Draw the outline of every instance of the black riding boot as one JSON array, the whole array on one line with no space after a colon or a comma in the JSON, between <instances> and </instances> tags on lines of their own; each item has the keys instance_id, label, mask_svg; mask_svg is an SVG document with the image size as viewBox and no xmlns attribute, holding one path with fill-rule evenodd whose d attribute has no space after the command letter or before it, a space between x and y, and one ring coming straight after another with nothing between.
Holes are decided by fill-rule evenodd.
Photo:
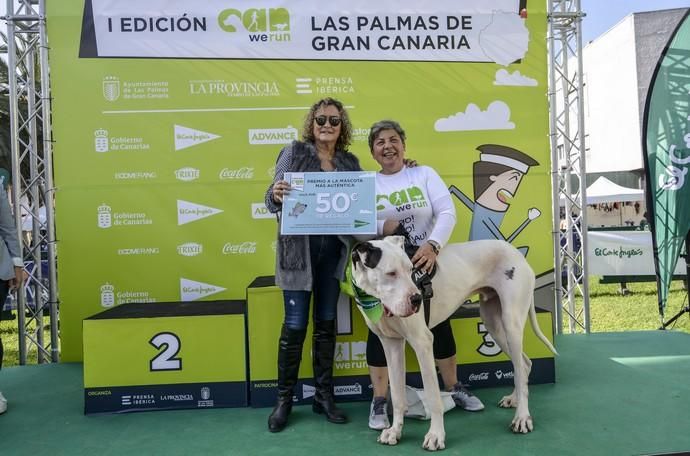
<instances>
[{"instance_id":1,"label":"black riding boot","mask_svg":"<svg viewBox=\"0 0 690 456\"><path fill-rule=\"evenodd\" d=\"M302 330L293 330L283 324L279 341L278 360L278 397L276 405L268 419L268 428L270 432L279 432L283 430L287 424L287 420L292 408L293 400L293 389L297 381L303 345L306 333L306 329Z\"/></svg>"},{"instance_id":2,"label":"black riding boot","mask_svg":"<svg viewBox=\"0 0 690 456\"><path fill-rule=\"evenodd\" d=\"M334 359L336 330L334 320L328 321L314 322L313 341L313 366L315 385L315 393L312 406L314 413L325 414L328 421L340 424L347 422L347 418L344 412L336 407L333 396L333 363Z\"/></svg>"}]
</instances>

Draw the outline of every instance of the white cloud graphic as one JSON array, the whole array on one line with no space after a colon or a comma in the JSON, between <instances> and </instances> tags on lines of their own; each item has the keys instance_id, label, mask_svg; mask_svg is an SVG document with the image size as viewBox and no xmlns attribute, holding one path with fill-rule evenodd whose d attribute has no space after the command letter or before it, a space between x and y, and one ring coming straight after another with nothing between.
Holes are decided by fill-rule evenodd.
<instances>
[{"instance_id":1,"label":"white cloud graphic","mask_svg":"<svg viewBox=\"0 0 690 456\"><path fill-rule=\"evenodd\" d=\"M496 73L495 78L494 85L505 86L538 86L538 81L527 76L521 74L519 70L515 70L515 71L511 73L504 69L499 69Z\"/></svg>"},{"instance_id":2,"label":"white cloud graphic","mask_svg":"<svg viewBox=\"0 0 690 456\"><path fill-rule=\"evenodd\" d=\"M510 109L506 103L497 99L490 104L484 112L476 104L472 103L468 104L465 112L459 112L446 118L439 119L435 122L434 129L439 132L456 131L491 130L498 130L515 129L515 124L510 119Z\"/></svg>"}]
</instances>

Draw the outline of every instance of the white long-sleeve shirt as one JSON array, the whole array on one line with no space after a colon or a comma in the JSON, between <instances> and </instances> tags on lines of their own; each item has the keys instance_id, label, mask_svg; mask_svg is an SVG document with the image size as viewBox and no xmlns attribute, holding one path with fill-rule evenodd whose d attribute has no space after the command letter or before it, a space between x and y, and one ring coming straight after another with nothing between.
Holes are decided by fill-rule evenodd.
<instances>
[{"instance_id":1,"label":"white long-sleeve shirt","mask_svg":"<svg viewBox=\"0 0 690 456\"><path fill-rule=\"evenodd\" d=\"M386 175L377 172L376 181L378 233L382 234L384 221L392 219L401 222L410 235L410 238L415 245L420 245L428 240L436 241L442 246L448 242L456 223L455 207L447 187L440 177L432 168L425 166L418 166L411 168L404 167L396 174Z\"/></svg>"}]
</instances>

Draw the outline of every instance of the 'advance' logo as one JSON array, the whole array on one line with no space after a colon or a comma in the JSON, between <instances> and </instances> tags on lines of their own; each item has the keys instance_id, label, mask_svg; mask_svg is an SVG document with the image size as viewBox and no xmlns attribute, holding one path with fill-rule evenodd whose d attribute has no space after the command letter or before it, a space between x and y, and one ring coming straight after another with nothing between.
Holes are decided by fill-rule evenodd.
<instances>
[{"instance_id":1,"label":"'advance' logo","mask_svg":"<svg viewBox=\"0 0 690 456\"><path fill-rule=\"evenodd\" d=\"M226 290L226 288L220 287L213 285L184 278L180 278L180 293L181 301L194 301Z\"/></svg>"},{"instance_id":2,"label":"'advance' logo","mask_svg":"<svg viewBox=\"0 0 690 456\"><path fill-rule=\"evenodd\" d=\"M249 143L253 145L281 145L290 143L293 141L298 139L298 133L297 129L291 126L286 127L288 128L268 129L249 129L248 134Z\"/></svg>"},{"instance_id":3,"label":"'advance' logo","mask_svg":"<svg viewBox=\"0 0 690 456\"><path fill-rule=\"evenodd\" d=\"M252 8L242 11L232 8L221 11L218 17L218 23L220 28L226 32L231 33L236 33L240 29L244 29L247 33L250 42L286 42L291 40L290 27L290 15L287 9L283 8Z\"/></svg>"},{"instance_id":4,"label":"'advance' logo","mask_svg":"<svg viewBox=\"0 0 690 456\"><path fill-rule=\"evenodd\" d=\"M275 219L276 215L270 212L264 203L252 203L251 207L252 213L252 218L257 219Z\"/></svg>"},{"instance_id":5,"label":"'advance' logo","mask_svg":"<svg viewBox=\"0 0 690 456\"><path fill-rule=\"evenodd\" d=\"M182 225L214 215L223 212L223 210L190 202L182 200L177 200L178 220L178 225Z\"/></svg>"}]
</instances>

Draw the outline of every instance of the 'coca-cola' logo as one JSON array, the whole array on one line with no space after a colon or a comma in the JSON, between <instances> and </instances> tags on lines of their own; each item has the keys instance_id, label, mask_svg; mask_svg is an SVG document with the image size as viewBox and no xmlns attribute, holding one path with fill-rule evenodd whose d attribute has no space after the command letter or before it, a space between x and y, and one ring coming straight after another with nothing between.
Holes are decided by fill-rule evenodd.
<instances>
[{"instance_id":1,"label":"'coca-cola' logo","mask_svg":"<svg viewBox=\"0 0 690 456\"><path fill-rule=\"evenodd\" d=\"M219 175L220 180L250 179L254 178L254 168L246 167L242 167L238 169L223 168Z\"/></svg>"},{"instance_id":2,"label":"'coca-cola' logo","mask_svg":"<svg viewBox=\"0 0 690 456\"><path fill-rule=\"evenodd\" d=\"M223 248L222 252L226 255L233 254L255 254L257 242L245 242L238 244L226 243Z\"/></svg>"},{"instance_id":3,"label":"'coca-cola' logo","mask_svg":"<svg viewBox=\"0 0 690 456\"><path fill-rule=\"evenodd\" d=\"M487 372L480 372L482 373L475 374L473 373L468 376L469 381L487 381L489 378L489 373Z\"/></svg>"}]
</instances>

